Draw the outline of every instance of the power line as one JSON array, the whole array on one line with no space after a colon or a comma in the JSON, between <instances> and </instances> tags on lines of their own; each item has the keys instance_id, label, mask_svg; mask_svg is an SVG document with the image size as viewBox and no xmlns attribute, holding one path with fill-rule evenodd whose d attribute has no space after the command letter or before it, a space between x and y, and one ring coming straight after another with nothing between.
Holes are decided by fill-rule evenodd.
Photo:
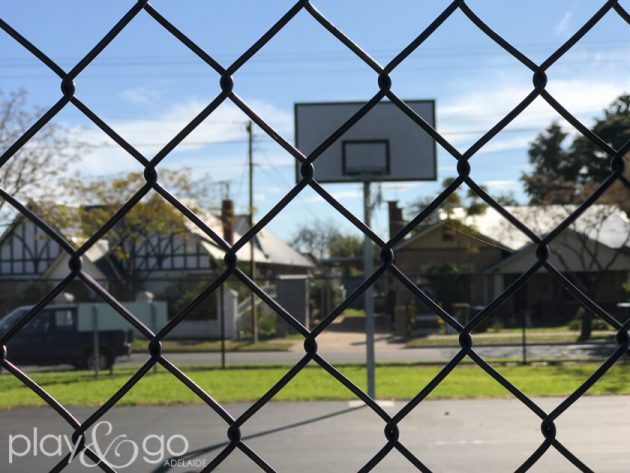
<instances>
[{"instance_id":1,"label":"power line","mask_svg":"<svg viewBox=\"0 0 630 473\"><path fill-rule=\"evenodd\" d=\"M310 62L358 59L355 55L345 50L338 51L305 51L261 52L256 57L256 61L265 63L305 61ZM127 66L165 65L206 64L199 58L192 55L186 57L178 56L155 55L142 57L122 57L98 58L90 67ZM422 46L414 52L429 55L435 55L441 58L448 56L460 56L467 57L471 54L479 55L489 52L488 56L504 55L504 51L499 51L494 44L475 46L454 46L446 47ZM0 68L31 67L36 67L41 64L33 57L8 57L0 64ZM580 44L580 49L599 49L612 46L629 46L630 42L614 40L615 41L595 41L588 43ZM520 45L520 50L530 53L534 51L547 52L549 48L558 46L553 42L541 42ZM392 56L398 53L398 49L378 49L370 51L373 56ZM218 61L227 62L240 55L240 52L212 55ZM56 62L71 65L75 64L82 58L76 57L63 56L57 58Z\"/></svg>"},{"instance_id":2,"label":"power line","mask_svg":"<svg viewBox=\"0 0 630 473\"><path fill-rule=\"evenodd\" d=\"M281 69L277 68L267 70L254 68L240 70L236 73L237 77L253 75L292 75L307 74L311 75L353 73L363 67L367 71L374 72L364 62L358 62L354 68L341 68L335 69L318 67ZM425 71L486 69L494 67L503 69L508 68L526 68L523 64L515 60L511 62L487 64L478 62L467 64L421 65L410 65L410 60L402 63L394 72L402 70L413 72ZM120 71L110 74L91 74L88 70L77 77L77 83L87 78L91 80L102 79L129 78L146 78L146 72L130 73L120 73ZM215 76L218 80L219 76L211 70L203 71L177 72L170 68L166 70L160 70L160 75L164 77L198 77ZM600 64L613 64L627 60L625 58L592 60L594 59L576 60L562 58L553 67L564 65L579 65L596 63ZM17 74L19 75L4 74L0 75L0 79L33 79L38 80L56 77L50 72L50 76Z\"/></svg>"},{"instance_id":3,"label":"power line","mask_svg":"<svg viewBox=\"0 0 630 473\"><path fill-rule=\"evenodd\" d=\"M55 149L62 150L70 148L86 148L90 149L111 148L115 149L120 147L117 143L79 144L74 144L70 143L66 145L52 146L32 146L26 145L22 149L33 150L48 150ZM245 137L239 139L216 141L185 141L179 144L178 147L192 147L218 145L245 144L249 140ZM479 129L475 130L439 131L442 136L456 136L477 135L486 133L489 129ZM547 125L546 123L545 126L540 128L533 127L509 128L502 130L499 134L516 133L524 133L541 132ZM162 143L152 142L135 143L129 142L134 148L143 148L150 147L152 148L165 146L167 142ZM275 140L266 135L257 136L257 142L262 142L275 143ZM269 163L272 167L274 166L270 161Z\"/></svg>"},{"instance_id":4,"label":"power line","mask_svg":"<svg viewBox=\"0 0 630 473\"><path fill-rule=\"evenodd\" d=\"M278 164L274 165L269 158L268 153L264 150L260 150L260 154L262 155L269 165L269 167L261 167L260 169L266 174L271 177L275 184L280 185L280 187L292 187L292 185L287 182L285 178L278 170ZM274 173L268 171L270 168Z\"/></svg>"}]
</instances>

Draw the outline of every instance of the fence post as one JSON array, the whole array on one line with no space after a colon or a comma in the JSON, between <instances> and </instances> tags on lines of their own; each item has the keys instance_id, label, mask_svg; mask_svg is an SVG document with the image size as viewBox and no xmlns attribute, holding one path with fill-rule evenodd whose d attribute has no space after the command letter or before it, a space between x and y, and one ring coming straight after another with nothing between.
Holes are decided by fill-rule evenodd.
<instances>
[{"instance_id":1,"label":"fence post","mask_svg":"<svg viewBox=\"0 0 630 473\"><path fill-rule=\"evenodd\" d=\"M522 331L522 364L525 365L527 364L527 358L526 337L526 332L527 318L528 320L527 314L527 310L523 310Z\"/></svg>"},{"instance_id":2,"label":"fence post","mask_svg":"<svg viewBox=\"0 0 630 473\"><path fill-rule=\"evenodd\" d=\"M156 307L155 306L153 298L152 298L147 302L149 302L150 312L150 317L151 329L155 335L157 332ZM157 375L157 364L156 362L153 366L153 373Z\"/></svg>"},{"instance_id":3,"label":"fence post","mask_svg":"<svg viewBox=\"0 0 630 473\"><path fill-rule=\"evenodd\" d=\"M220 325L221 347L221 368L224 369L226 368L225 338L225 310L224 295L225 289L222 285L220 292L220 301L219 299L220 307Z\"/></svg>"},{"instance_id":4,"label":"fence post","mask_svg":"<svg viewBox=\"0 0 630 473\"><path fill-rule=\"evenodd\" d=\"M96 304L92 304L92 314L93 336L93 346L94 368L94 375L97 379L99 375L100 353L99 341L98 318L98 310Z\"/></svg>"},{"instance_id":5,"label":"fence post","mask_svg":"<svg viewBox=\"0 0 630 473\"><path fill-rule=\"evenodd\" d=\"M366 332L366 358L367 380L367 388L368 394L372 399L376 399L375 384L375 365L374 342L374 310L373 287L371 286L364 292L364 301ZM364 280L368 279L373 271L373 243L369 237L365 234L364 239L363 257L364 261ZM363 184L364 212L364 222L366 226L371 227L371 181L367 180Z\"/></svg>"}]
</instances>

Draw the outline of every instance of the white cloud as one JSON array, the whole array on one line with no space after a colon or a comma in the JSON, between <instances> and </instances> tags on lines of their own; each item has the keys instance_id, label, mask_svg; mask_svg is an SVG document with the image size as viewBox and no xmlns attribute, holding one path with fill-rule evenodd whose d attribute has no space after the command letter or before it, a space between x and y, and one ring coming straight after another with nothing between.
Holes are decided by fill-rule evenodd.
<instances>
[{"instance_id":1,"label":"white cloud","mask_svg":"<svg viewBox=\"0 0 630 473\"><path fill-rule=\"evenodd\" d=\"M161 94L158 91L142 87L137 87L129 89L123 91L120 95L125 101L135 104L145 104L155 100L159 98Z\"/></svg>"},{"instance_id":2,"label":"white cloud","mask_svg":"<svg viewBox=\"0 0 630 473\"><path fill-rule=\"evenodd\" d=\"M455 98L449 103L441 105L438 110L444 128L454 132L460 131L449 127L449 122L465 118L470 123L478 123L479 125L492 126L532 91L532 86L515 86L508 84L503 86L499 85L482 91L476 91L467 95ZM630 87L630 79L615 82L611 81L577 80L558 79L549 81L547 89L560 103L572 113L590 119L592 115L598 114L619 95ZM545 125L547 121L559 115L545 101L539 98L532 103L516 120L520 126L527 125Z\"/></svg>"},{"instance_id":3,"label":"white cloud","mask_svg":"<svg viewBox=\"0 0 630 473\"><path fill-rule=\"evenodd\" d=\"M451 165L442 165L438 166L438 174L441 175L447 173L452 173L457 171L457 167L456 163ZM455 160L452 156L448 155L446 159L452 162L455 162Z\"/></svg>"},{"instance_id":4,"label":"white cloud","mask_svg":"<svg viewBox=\"0 0 630 473\"><path fill-rule=\"evenodd\" d=\"M266 154L263 156L255 156L255 162L256 168L263 169L275 168L282 167L287 167L294 168L296 164L296 159L291 155L287 153L281 154L274 154L270 156Z\"/></svg>"},{"instance_id":5,"label":"white cloud","mask_svg":"<svg viewBox=\"0 0 630 473\"><path fill-rule=\"evenodd\" d=\"M526 148L532 140L531 136L526 137L515 137L502 139L498 139L492 140L482 148L482 152L489 153Z\"/></svg>"},{"instance_id":6,"label":"white cloud","mask_svg":"<svg viewBox=\"0 0 630 473\"><path fill-rule=\"evenodd\" d=\"M167 109L164 113L150 118L122 120L105 120L115 131L131 144L135 146L149 160L186 126L209 103L192 99ZM245 150L247 137L246 124L248 119L232 102L226 102L220 106L189 135L185 139L174 151L181 160L191 161L199 163L200 158L191 158L190 154L194 151L198 152L208 146L229 142L242 141ZM76 130L77 139L94 146L74 168L88 175L105 175L141 169L140 164L106 135L95 127ZM291 132L292 115L266 102L252 101L249 105L272 126L285 135ZM236 165L236 160L224 155L225 151L219 153L215 151L214 156L221 158L222 164L209 154L203 158L205 166ZM173 161L171 156L167 156L164 161L165 165ZM242 159L238 159L238 166L242 167Z\"/></svg>"},{"instance_id":7,"label":"white cloud","mask_svg":"<svg viewBox=\"0 0 630 473\"><path fill-rule=\"evenodd\" d=\"M477 90L469 94L457 97L437 107L439 129L452 144L462 150L469 146L500 120L532 91L532 85L514 85L506 82L484 90ZM619 80L550 79L547 89L555 99L587 126L593 123L594 118L602 115L602 110L624 91L630 90L630 79L626 78ZM539 97L505 128L506 133L501 133L488 143L480 152L493 152L502 150L524 148L539 132L544 130L552 120L561 119L560 115L545 101ZM568 128L570 134L576 131L572 128Z\"/></svg>"},{"instance_id":8,"label":"white cloud","mask_svg":"<svg viewBox=\"0 0 630 473\"><path fill-rule=\"evenodd\" d=\"M382 187L384 190L403 191L418 189L421 184L417 182L407 182L401 181L403 182L386 182L382 183Z\"/></svg>"},{"instance_id":9,"label":"white cloud","mask_svg":"<svg viewBox=\"0 0 630 473\"><path fill-rule=\"evenodd\" d=\"M572 20L574 15L573 11L567 11L561 18L554 28L554 35L562 37L568 36L571 32Z\"/></svg>"},{"instance_id":10,"label":"white cloud","mask_svg":"<svg viewBox=\"0 0 630 473\"><path fill-rule=\"evenodd\" d=\"M345 190L341 191L336 191L330 192L333 198L342 202L348 200L361 199L363 198L363 194L361 190ZM328 205L324 199L318 194L314 194L308 195L300 194L295 200L296 202L305 203L325 203Z\"/></svg>"},{"instance_id":11,"label":"white cloud","mask_svg":"<svg viewBox=\"0 0 630 473\"><path fill-rule=\"evenodd\" d=\"M521 189L521 185L520 185L519 181L513 180L487 180L482 183L490 190L500 190L502 191L507 190L511 190L516 191Z\"/></svg>"}]
</instances>

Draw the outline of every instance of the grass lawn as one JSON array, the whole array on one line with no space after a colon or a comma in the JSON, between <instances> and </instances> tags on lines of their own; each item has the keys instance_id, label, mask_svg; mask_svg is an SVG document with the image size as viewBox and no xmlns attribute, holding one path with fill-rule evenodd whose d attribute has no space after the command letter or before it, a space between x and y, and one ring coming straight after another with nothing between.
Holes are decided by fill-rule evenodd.
<instances>
[{"instance_id":1,"label":"grass lawn","mask_svg":"<svg viewBox=\"0 0 630 473\"><path fill-rule=\"evenodd\" d=\"M362 309L351 308L347 308L347 309L343 311L342 316L345 317L350 318L361 317L365 317L365 311Z\"/></svg>"},{"instance_id":2,"label":"grass lawn","mask_svg":"<svg viewBox=\"0 0 630 473\"><path fill-rule=\"evenodd\" d=\"M526 337L527 343L560 342L576 342L579 335L579 332L557 329L540 328L527 329ZM520 329L506 329L501 331L491 332L473 333L473 340L476 345L485 344L506 344L513 343L520 344L522 339L522 334ZM459 346L458 339L458 335L452 335L433 334L426 336L413 338L406 341L406 348L414 348L426 346ZM609 340L614 341L615 337L615 332L611 331L594 331L590 339L594 341Z\"/></svg>"},{"instance_id":3,"label":"grass lawn","mask_svg":"<svg viewBox=\"0 0 630 473\"><path fill-rule=\"evenodd\" d=\"M290 339L270 339L268 340L262 340L257 343L253 343L249 340L226 340L225 345L227 351L288 351L295 341ZM162 346L165 353L211 352L217 352L221 351L221 340L192 340L188 341L182 340L163 340ZM132 351L136 353L141 353L148 352L148 342L144 339L134 339L133 344Z\"/></svg>"},{"instance_id":4,"label":"grass lawn","mask_svg":"<svg viewBox=\"0 0 630 473\"><path fill-rule=\"evenodd\" d=\"M288 367L251 366L227 369L190 367L184 370L199 386L220 402L252 401L260 397L287 372ZM32 373L32 378L63 404L71 406L98 406L105 402L129 377L135 370L131 367L116 368L114 375L104 374L96 380L91 372L68 371L64 372ZM497 366L498 371L529 396L565 396L577 388L599 365L593 364L554 366ZM202 402L178 380L160 368L156 374L150 372L120 401L118 405L146 405ZM416 365L382 365L377 367L376 376L378 397L382 399L408 399L416 395L429 380L438 373L441 367ZM432 394L430 398L476 398L511 397L508 392L477 366L468 364L458 366ZM319 367L308 365L273 400L337 400L354 399L353 394ZM43 401L11 375L1 374L0 379L0 408L44 405ZM627 365L617 364L591 389L588 394L630 394L630 371ZM365 389L365 368L355 365L342 365L337 368L361 388Z\"/></svg>"}]
</instances>

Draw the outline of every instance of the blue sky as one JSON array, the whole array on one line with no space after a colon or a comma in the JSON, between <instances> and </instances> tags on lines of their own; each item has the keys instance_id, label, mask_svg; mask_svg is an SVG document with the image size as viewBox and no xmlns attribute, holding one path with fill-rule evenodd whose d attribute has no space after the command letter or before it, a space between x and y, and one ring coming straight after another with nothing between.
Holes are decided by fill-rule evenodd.
<instances>
[{"instance_id":1,"label":"blue sky","mask_svg":"<svg viewBox=\"0 0 630 473\"><path fill-rule=\"evenodd\" d=\"M149 159L220 92L217 75L143 11L76 80L76 95ZM437 130L462 152L532 90L531 73L488 38L458 10L413 55L392 73L393 91L403 99L436 99ZM288 139L293 141L293 106L294 102L368 100L378 90L375 73L303 11L234 76L235 92ZM630 40L628 26L612 11L578 45L550 68L547 89L567 108L587 124L621 93L630 91ZM70 69L135 2L127 1L2 2L0 16L65 68ZM226 67L273 24L294 2L241 0L227 2L155 0L152 5ZM315 0L313 5L383 65L416 37L449 3L444 1ZM594 14L602 2L573 0L553 1L472 1L466 2L478 16L536 62L541 62ZM246 116L227 101L162 162L161 167L191 166L197 176L207 172L215 183L230 181L230 193L240 211L247 210L246 141ZM546 103L539 99L472 159L472 176L494 194L511 191L524 201L518 179L527 169L527 144L555 118L568 127ZM48 106L60 98L59 79L5 33L0 35L0 88L6 92L22 87L28 91L31 105ZM255 189L257 217L270 209L294 184L294 160L260 130L255 128ZM54 120L73 129L81 140L97 145L77 167L89 178L140 170L139 165L92 125L72 106L68 106ZM350 229L342 217L308 189L271 222L270 229L288 239L298 227L315 217L334 220L341 228ZM385 183L381 187L382 200L397 199L404 205L437 191L440 183ZM327 189L353 211L361 215L361 185L330 184ZM438 147L438 181L456 174L453 157ZM387 219L384 204L375 211L375 228L384 235Z\"/></svg>"}]
</instances>

